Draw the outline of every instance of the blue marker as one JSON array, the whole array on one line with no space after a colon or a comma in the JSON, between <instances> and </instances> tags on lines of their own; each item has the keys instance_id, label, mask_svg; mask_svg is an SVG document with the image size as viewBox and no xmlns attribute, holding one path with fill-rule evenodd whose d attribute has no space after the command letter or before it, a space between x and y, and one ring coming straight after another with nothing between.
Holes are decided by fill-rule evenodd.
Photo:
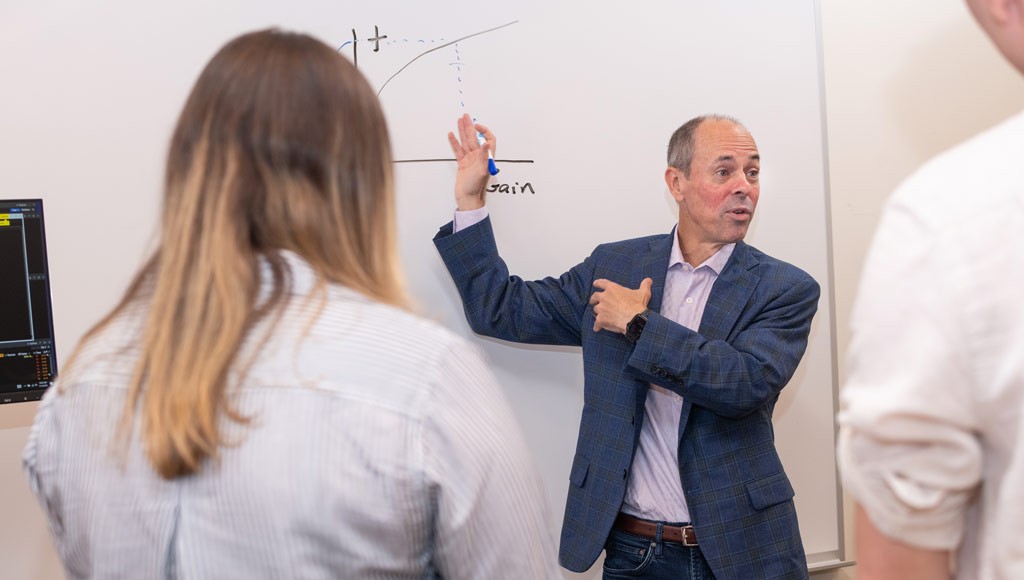
<instances>
[{"instance_id":1,"label":"blue marker","mask_svg":"<svg viewBox=\"0 0 1024 580\"><path fill-rule=\"evenodd\" d=\"M491 176L497 175L499 173L499 169L496 166L492 153L489 149L488 154L488 169ZM478 142L482 147L486 142L486 140L482 133L478 132Z\"/></svg>"}]
</instances>

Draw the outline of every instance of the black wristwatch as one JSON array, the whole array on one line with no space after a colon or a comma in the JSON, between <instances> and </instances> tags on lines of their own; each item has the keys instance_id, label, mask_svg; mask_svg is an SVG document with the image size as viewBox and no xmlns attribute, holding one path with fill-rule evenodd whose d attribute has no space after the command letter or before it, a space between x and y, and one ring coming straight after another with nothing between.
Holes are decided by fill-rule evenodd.
<instances>
[{"instance_id":1,"label":"black wristwatch","mask_svg":"<svg viewBox=\"0 0 1024 580\"><path fill-rule=\"evenodd\" d=\"M627 325L624 335L627 341L635 344L639 339L647 323L650 311L649 309L645 309L644 311L636 315Z\"/></svg>"}]
</instances>

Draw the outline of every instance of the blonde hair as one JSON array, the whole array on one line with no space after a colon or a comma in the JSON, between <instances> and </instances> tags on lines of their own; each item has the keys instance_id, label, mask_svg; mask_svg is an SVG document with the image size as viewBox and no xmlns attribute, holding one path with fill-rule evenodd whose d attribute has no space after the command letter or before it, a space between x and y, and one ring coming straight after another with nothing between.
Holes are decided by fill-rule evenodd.
<instances>
[{"instance_id":1,"label":"blonde hair","mask_svg":"<svg viewBox=\"0 0 1024 580\"><path fill-rule=\"evenodd\" d=\"M223 416L242 423L248 420L232 408L227 395L228 379L244 339L257 320L282 306L290 282L281 250L293 251L309 263L322 287L329 282L345 285L381 302L404 307L406 300L398 266L391 151L384 117L374 91L353 65L328 46L306 35L267 30L243 35L224 46L205 67L188 98L171 139L168 156L159 247L137 275L119 305L86 334L85 343L134 302L145 301L149 305L139 357L124 410L122 428L130 432L136 413L148 458L159 475L169 480L194 473L226 443L217 425ZM262 263L269 265L273 280L268 299L259 299Z\"/></svg>"}]
</instances>

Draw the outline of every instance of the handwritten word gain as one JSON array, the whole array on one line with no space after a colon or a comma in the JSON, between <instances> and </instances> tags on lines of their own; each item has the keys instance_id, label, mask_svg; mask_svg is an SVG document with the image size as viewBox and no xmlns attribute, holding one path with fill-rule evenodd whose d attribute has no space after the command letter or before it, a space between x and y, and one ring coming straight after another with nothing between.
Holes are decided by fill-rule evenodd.
<instances>
[{"instance_id":1,"label":"handwritten word gain","mask_svg":"<svg viewBox=\"0 0 1024 580\"><path fill-rule=\"evenodd\" d=\"M516 182L512 185L504 183L494 183L489 186L486 191L489 193L502 193L515 195L521 193L525 194L528 190L530 194L536 194L534 187L531 182L525 182L521 186L519 182Z\"/></svg>"}]
</instances>

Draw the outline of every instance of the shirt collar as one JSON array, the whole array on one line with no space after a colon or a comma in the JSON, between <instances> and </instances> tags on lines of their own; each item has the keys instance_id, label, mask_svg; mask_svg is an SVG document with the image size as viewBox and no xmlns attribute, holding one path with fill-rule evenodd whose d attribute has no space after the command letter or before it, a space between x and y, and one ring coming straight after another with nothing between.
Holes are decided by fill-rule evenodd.
<instances>
[{"instance_id":1,"label":"shirt collar","mask_svg":"<svg viewBox=\"0 0 1024 580\"><path fill-rule=\"evenodd\" d=\"M728 261L735 248L736 243L731 243L723 246L714 254L701 264L694 267L694 270L706 266L719 275ZM670 256L669 269L676 265L685 263L679 243L679 238L677 234L677 226L675 226L672 231L673 244Z\"/></svg>"}]
</instances>

